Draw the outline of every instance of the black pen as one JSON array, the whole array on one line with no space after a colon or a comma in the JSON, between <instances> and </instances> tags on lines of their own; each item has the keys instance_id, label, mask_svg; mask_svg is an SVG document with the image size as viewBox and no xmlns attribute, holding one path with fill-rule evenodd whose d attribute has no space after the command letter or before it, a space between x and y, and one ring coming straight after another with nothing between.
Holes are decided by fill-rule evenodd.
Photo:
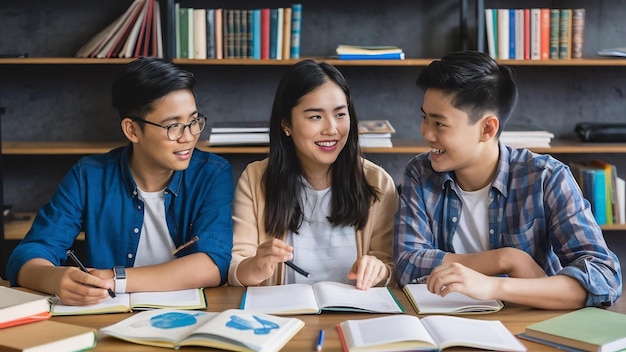
<instances>
[{"instance_id":1,"label":"black pen","mask_svg":"<svg viewBox=\"0 0 626 352\"><path fill-rule=\"evenodd\" d=\"M89 273L87 269L82 263L76 256L73 251L73 250L69 249L71 250L67 250L66 254L70 257L81 270L82 271L86 273ZM115 293L109 288L107 289L110 296L112 298L116 297Z\"/></svg>"},{"instance_id":2,"label":"black pen","mask_svg":"<svg viewBox=\"0 0 626 352\"><path fill-rule=\"evenodd\" d=\"M298 273L302 275L307 278L310 276L310 273L309 273L296 265L292 262L290 261L286 261L285 264L294 270Z\"/></svg>"}]
</instances>

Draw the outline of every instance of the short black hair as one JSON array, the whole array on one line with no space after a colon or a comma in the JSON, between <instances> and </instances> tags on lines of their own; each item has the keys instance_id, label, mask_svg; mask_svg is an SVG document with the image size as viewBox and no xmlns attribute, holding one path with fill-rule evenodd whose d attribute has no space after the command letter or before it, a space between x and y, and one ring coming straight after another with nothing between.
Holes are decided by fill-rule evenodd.
<instances>
[{"instance_id":1,"label":"short black hair","mask_svg":"<svg viewBox=\"0 0 626 352\"><path fill-rule=\"evenodd\" d=\"M112 84L112 100L113 106L118 112L121 119L132 116L142 118L153 109L152 103L156 100L163 97L173 91L182 90L188 90L193 94L195 79L193 74L166 60L154 57L142 57L128 63Z\"/></svg>"},{"instance_id":2,"label":"short black hair","mask_svg":"<svg viewBox=\"0 0 626 352\"><path fill-rule=\"evenodd\" d=\"M512 69L506 66L500 65L487 54L476 51L460 51L448 54L440 60L433 61L422 71L417 79L417 86L425 91L429 88L436 88L453 95L452 103L454 107L467 113L472 124L478 121L485 113L490 112L496 114L500 121L500 132L517 104L518 93Z\"/></svg>"}]
</instances>

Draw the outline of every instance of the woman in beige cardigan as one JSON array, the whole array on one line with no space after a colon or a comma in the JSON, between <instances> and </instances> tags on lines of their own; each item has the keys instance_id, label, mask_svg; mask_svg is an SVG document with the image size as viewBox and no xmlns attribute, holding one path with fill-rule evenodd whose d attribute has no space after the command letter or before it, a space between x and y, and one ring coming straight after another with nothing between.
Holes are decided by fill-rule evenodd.
<instances>
[{"instance_id":1,"label":"woman in beige cardigan","mask_svg":"<svg viewBox=\"0 0 626 352\"><path fill-rule=\"evenodd\" d=\"M275 97L270 124L270 158L249 164L238 181L233 206L234 246L228 281L232 285L271 285L291 283L311 283L319 281L335 281L353 284L363 290L376 285L388 285L393 276L392 242L393 238L393 219L397 206L397 194L392 178L380 167L362 157L358 140L358 122L348 86L342 74L332 65L305 60L289 68L280 81ZM294 265L309 273L308 277L293 269Z\"/></svg>"}]
</instances>

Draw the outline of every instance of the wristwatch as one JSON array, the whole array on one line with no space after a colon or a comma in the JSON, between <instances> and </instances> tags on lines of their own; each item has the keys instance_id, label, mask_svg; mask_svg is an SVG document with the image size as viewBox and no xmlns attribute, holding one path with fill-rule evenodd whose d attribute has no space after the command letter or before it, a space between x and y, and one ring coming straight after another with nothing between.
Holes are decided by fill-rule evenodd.
<instances>
[{"instance_id":1,"label":"wristwatch","mask_svg":"<svg viewBox=\"0 0 626 352\"><path fill-rule=\"evenodd\" d=\"M116 293L125 293L126 291L126 274L125 267L123 266L115 266L113 269L114 272L115 290Z\"/></svg>"}]
</instances>

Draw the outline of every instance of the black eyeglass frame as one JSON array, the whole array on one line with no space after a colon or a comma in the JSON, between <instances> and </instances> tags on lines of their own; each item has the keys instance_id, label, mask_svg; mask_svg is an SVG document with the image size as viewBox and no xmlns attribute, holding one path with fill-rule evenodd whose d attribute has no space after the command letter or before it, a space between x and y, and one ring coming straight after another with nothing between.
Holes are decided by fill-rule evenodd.
<instances>
[{"instance_id":1,"label":"black eyeglass frame","mask_svg":"<svg viewBox=\"0 0 626 352\"><path fill-rule=\"evenodd\" d=\"M206 126L207 117L200 113L197 114L199 115L192 119L189 123L185 124L181 123L175 123L168 125L164 126L135 116L129 116L130 119L134 121L141 122L158 127L166 129L166 135L169 141L176 141L181 138L184 134L185 128L189 127L191 134L195 136L201 134ZM175 139L170 138L170 131L171 129L182 125L181 134ZM192 124L196 123L200 124L200 120L204 120L204 124L198 133L194 134L191 129Z\"/></svg>"}]
</instances>

